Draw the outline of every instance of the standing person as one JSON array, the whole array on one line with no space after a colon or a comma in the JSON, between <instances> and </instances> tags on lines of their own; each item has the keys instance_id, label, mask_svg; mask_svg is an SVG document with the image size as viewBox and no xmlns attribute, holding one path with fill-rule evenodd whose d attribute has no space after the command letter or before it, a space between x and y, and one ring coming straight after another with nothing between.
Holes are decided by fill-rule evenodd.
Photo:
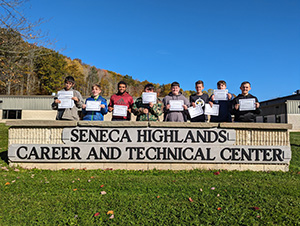
<instances>
[{"instance_id":1,"label":"standing person","mask_svg":"<svg viewBox=\"0 0 300 226\"><path fill-rule=\"evenodd\" d=\"M104 119L104 115L107 114L108 111L106 99L105 99L100 95L101 91L101 86L97 84L94 84L92 87L92 93L91 97L87 98L85 103L82 107L84 116L83 119L83 120L92 121L103 121ZM91 101L101 103L100 106L100 110L86 110L88 102L90 102Z\"/></svg>"},{"instance_id":2,"label":"standing person","mask_svg":"<svg viewBox=\"0 0 300 226\"><path fill-rule=\"evenodd\" d=\"M129 92L126 92L127 86L127 85L124 81L120 81L118 84L118 92L115 94L111 96L109 105L108 106L108 110L109 112L113 112L115 105L127 106L127 115L125 116L119 116L113 115L112 117L112 121L130 121L131 117L131 109L133 104L133 100L132 96L127 93Z\"/></svg>"},{"instance_id":3,"label":"standing person","mask_svg":"<svg viewBox=\"0 0 300 226\"><path fill-rule=\"evenodd\" d=\"M171 85L171 91L168 95L163 98L164 110L164 121L179 122L186 122L188 113L187 109L190 104L187 98L183 96L183 95L180 91L180 84L177 82L173 82ZM177 109L179 110L172 110L170 102L173 101L177 101L182 99L183 103L181 106L175 106L180 108ZM178 109L181 108L182 106L182 109ZM178 101L176 104L177 105Z\"/></svg>"},{"instance_id":4,"label":"standing person","mask_svg":"<svg viewBox=\"0 0 300 226\"><path fill-rule=\"evenodd\" d=\"M137 116L136 121L159 121L159 116L162 115L161 108L162 110L162 104L158 97L155 103L150 102L147 104L143 104L143 99L144 98L140 97L139 98L138 97L133 105L132 110L133 114ZM154 91L154 87L153 85L149 83L150 84L146 84L144 88L144 92L149 93L153 93Z\"/></svg>"},{"instance_id":5,"label":"standing person","mask_svg":"<svg viewBox=\"0 0 300 226\"><path fill-rule=\"evenodd\" d=\"M204 89L204 85L203 81L200 80L195 83L196 94L191 95L190 98L190 102L191 106L195 107L197 106L201 106L204 112L205 103L207 103L209 102L209 98L208 94L203 93L202 90ZM205 122L206 120L206 118L204 114L198 116L197 117L191 118L191 122Z\"/></svg>"},{"instance_id":6,"label":"standing person","mask_svg":"<svg viewBox=\"0 0 300 226\"><path fill-rule=\"evenodd\" d=\"M260 105L257 98L249 93L250 89L251 91L251 86L250 82L246 81L244 83L243 81L240 87L242 93L240 94L235 98L234 99L232 103L232 108L233 108L232 112L234 116L234 121L237 122L255 122L256 120L256 116L260 114L261 112ZM255 110L241 110L240 107L240 100L251 99L249 98L254 99L254 104Z\"/></svg>"},{"instance_id":7,"label":"standing person","mask_svg":"<svg viewBox=\"0 0 300 226\"><path fill-rule=\"evenodd\" d=\"M208 103L212 106L214 104L218 104L219 106L219 115L217 116L211 116L210 118L210 122L232 122L231 113L230 114L231 106L231 100L233 99L233 95L232 94L228 92L227 96L227 100L215 100L215 98L214 93L210 98L210 102ZM227 87L226 83L224 80L220 80L217 84L217 88L221 90L225 90Z\"/></svg>"},{"instance_id":8,"label":"standing person","mask_svg":"<svg viewBox=\"0 0 300 226\"><path fill-rule=\"evenodd\" d=\"M68 76L65 78L64 85L64 89L60 90L63 91L72 91L73 93L72 101L74 101L74 106L71 108L59 108L59 106L58 106L61 102L61 100L56 97L55 99L54 97L54 101L52 104L52 108L53 110L57 110L57 113L56 120L79 120L78 109L79 108L81 108L84 102L80 92L72 88L75 86L75 81L74 77L70 76Z\"/></svg>"}]
</instances>

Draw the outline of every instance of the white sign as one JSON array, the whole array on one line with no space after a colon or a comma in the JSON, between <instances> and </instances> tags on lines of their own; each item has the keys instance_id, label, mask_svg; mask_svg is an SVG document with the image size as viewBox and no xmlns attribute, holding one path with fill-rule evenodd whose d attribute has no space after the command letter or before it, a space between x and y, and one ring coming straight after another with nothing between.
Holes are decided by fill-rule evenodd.
<instances>
[{"instance_id":1,"label":"white sign","mask_svg":"<svg viewBox=\"0 0 300 226\"><path fill-rule=\"evenodd\" d=\"M170 109L168 110L173 111L182 111L184 110L183 105L184 105L184 101L182 100L171 100L169 101L170 107Z\"/></svg>"},{"instance_id":2,"label":"white sign","mask_svg":"<svg viewBox=\"0 0 300 226\"><path fill-rule=\"evenodd\" d=\"M189 107L188 110L189 113L191 118L194 118L198 116L203 114L203 110L201 106L198 106L194 107Z\"/></svg>"},{"instance_id":3,"label":"white sign","mask_svg":"<svg viewBox=\"0 0 300 226\"><path fill-rule=\"evenodd\" d=\"M153 92L143 92L142 95L142 102L143 104L147 104L151 103L156 104L157 98L157 93Z\"/></svg>"},{"instance_id":4,"label":"white sign","mask_svg":"<svg viewBox=\"0 0 300 226\"><path fill-rule=\"evenodd\" d=\"M58 91L58 99L59 99L61 103L58 104L58 108L60 109L73 108L74 104L74 101L72 99L73 95L73 91Z\"/></svg>"},{"instance_id":5,"label":"white sign","mask_svg":"<svg viewBox=\"0 0 300 226\"><path fill-rule=\"evenodd\" d=\"M255 98L250 98L248 99L239 99L239 109L240 111L244 111L255 110L256 108L255 102Z\"/></svg>"},{"instance_id":6,"label":"white sign","mask_svg":"<svg viewBox=\"0 0 300 226\"><path fill-rule=\"evenodd\" d=\"M209 115L218 116L219 114L219 105L215 104L214 103L212 107L211 108L210 104L205 104L205 115Z\"/></svg>"},{"instance_id":7,"label":"white sign","mask_svg":"<svg viewBox=\"0 0 300 226\"><path fill-rule=\"evenodd\" d=\"M114 105L113 114L113 116L121 116L125 117L127 116L127 112L128 106L120 105Z\"/></svg>"},{"instance_id":8,"label":"white sign","mask_svg":"<svg viewBox=\"0 0 300 226\"><path fill-rule=\"evenodd\" d=\"M227 93L228 95L228 91L226 88L225 90L217 89L218 90L214 90L214 100L228 100Z\"/></svg>"},{"instance_id":9,"label":"white sign","mask_svg":"<svg viewBox=\"0 0 300 226\"><path fill-rule=\"evenodd\" d=\"M101 110L101 106L99 105L101 105L101 101L87 101L86 104L86 111L99 111Z\"/></svg>"}]
</instances>

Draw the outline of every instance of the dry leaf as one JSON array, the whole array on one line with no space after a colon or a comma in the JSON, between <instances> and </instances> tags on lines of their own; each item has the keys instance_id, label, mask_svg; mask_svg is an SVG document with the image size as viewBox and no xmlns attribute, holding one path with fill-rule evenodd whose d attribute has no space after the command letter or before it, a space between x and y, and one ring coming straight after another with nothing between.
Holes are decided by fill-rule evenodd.
<instances>
[{"instance_id":1,"label":"dry leaf","mask_svg":"<svg viewBox=\"0 0 300 226\"><path fill-rule=\"evenodd\" d=\"M73 191L76 191L78 189L73 189Z\"/></svg>"},{"instance_id":2,"label":"dry leaf","mask_svg":"<svg viewBox=\"0 0 300 226\"><path fill-rule=\"evenodd\" d=\"M108 194L104 191L101 191L101 195L103 195Z\"/></svg>"},{"instance_id":3,"label":"dry leaf","mask_svg":"<svg viewBox=\"0 0 300 226\"><path fill-rule=\"evenodd\" d=\"M114 211L111 210L107 212L107 216L109 214L114 214Z\"/></svg>"},{"instance_id":4,"label":"dry leaf","mask_svg":"<svg viewBox=\"0 0 300 226\"><path fill-rule=\"evenodd\" d=\"M94 217L98 216L100 213L98 212L94 214Z\"/></svg>"},{"instance_id":5,"label":"dry leaf","mask_svg":"<svg viewBox=\"0 0 300 226\"><path fill-rule=\"evenodd\" d=\"M5 185L10 185L10 183L8 182L6 182Z\"/></svg>"},{"instance_id":6,"label":"dry leaf","mask_svg":"<svg viewBox=\"0 0 300 226\"><path fill-rule=\"evenodd\" d=\"M101 185L100 188L103 188L104 186L105 185Z\"/></svg>"},{"instance_id":7,"label":"dry leaf","mask_svg":"<svg viewBox=\"0 0 300 226\"><path fill-rule=\"evenodd\" d=\"M219 207L218 206L217 210L221 210L223 208Z\"/></svg>"},{"instance_id":8,"label":"dry leaf","mask_svg":"<svg viewBox=\"0 0 300 226\"><path fill-rule=\"evenodd\" d=\"M108 218L113 219L114 218L114 214L113 214Z\"/></svg>"},{"instance_id":9,"label":"dry leaf","mask_svg":"<svg viewBox=\"0 0 300 226\"><path fill-rule=\"evenodd\" d=\"M192 198L190 197L189 196L189 201L192 202L193 202Z\"/></svg>"}]
</instances>

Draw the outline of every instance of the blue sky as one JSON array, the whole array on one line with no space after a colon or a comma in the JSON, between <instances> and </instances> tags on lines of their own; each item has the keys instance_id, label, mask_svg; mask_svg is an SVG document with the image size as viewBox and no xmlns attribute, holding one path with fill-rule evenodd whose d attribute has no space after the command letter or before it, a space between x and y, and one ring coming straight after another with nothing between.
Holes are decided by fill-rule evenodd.
<instances>
[{"instance_id":1,"label":"blue sky","mask_svg":"<svg viewBox=\"0 0 300 226\"><path fill-rule=\"evenodd\" d=\"M178 81L184 90L194 90L194 83L198 80L204 80L205 90L216 87L217 80L226 80L229 91L235 94L240 94L239 86L241 82L246 80L251 82L252 86L251 93L257 96L260 101L290 95L296 90L300 89L300 0L294 0L123 0L32 0L27 5L31 7L25 11L27 16L33 20L43 18L49 21L40 27L43 31L49 32L50 39L56 40L55 49L60 50L65 49L61 53L73 59L78 58L87 64L119 73L123 75L127 74L140 81L147 80L154 83L164 84Z\"/></svg>"}]
</instances>

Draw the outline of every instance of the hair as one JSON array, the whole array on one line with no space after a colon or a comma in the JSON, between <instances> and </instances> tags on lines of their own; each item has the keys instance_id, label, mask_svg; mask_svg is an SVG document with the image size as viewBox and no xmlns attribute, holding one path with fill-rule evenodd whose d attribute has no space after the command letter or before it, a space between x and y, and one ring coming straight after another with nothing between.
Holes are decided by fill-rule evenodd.
<instances>
[{"instance_id":1,"label":"hair","mask_svg":"<svg viewBox=\"0 0 300 226\"><path fill-rule=\"evenodd\" d=\"M120 84L124 84L126 88L127 86L126 82L122 81L121 80L118 84L118 88Z\"/></svg>"},{"instance_id":2,"label":"hair","mask_svg":"<svg viewBox=\"0 0 300 226\"><path fill-rule=\"evenodd\" d=\"M65 79L64 83L65 81L65 83L70 82L74 84L75 84L75 80L73 76L67 76Z\"/></svg>"},{"instance_id":3,"label":"hair","mask_svg":"<svg viewBox=\"0 0 300 226\"><path fill-rule=\"evenodd\" d=\"M174 81L171 85L171 87L176 86L180 87L180 84L179 83L175 81L175 83Z\"/></svg>"},{"instance_id":4,"label":"hair","mask_svg":"<svg viewBox=\"0 0 300 226\"><path fill-rule=\"evenodd\" d=\"M246 81L245 81L241 83L241 87L242 86L246 84L249 84L250 86L251 88L251 86L250 82Z\"/></svg>"},{"instance_id":5,"label":"hair","mask_svg":"<svg viewBox=\"0 0 300 226\"><path fill-rule=\"evenodd\" d=\"M221 84L226 85L226 82L223 80L221 80L217 82L217 86L220 86Z\"/></svg>"},{"instance_id":6,"label":"hair","mask_svg":"<svg viewBox=\"0 0 300 226\"><path fill-rule=\"evenodd\" d=\"M95 86L98 87L101 91L101 87L100 84L93 84L92 86L92 90Z\"/></svg>"},{"instance_id":7,"label":"hair","mask_svg":"<svg viewBox=\"0 0 300 226\"><path fill-rule=\"evenodd\" d=\"M199 81L195 82L195 86L199 85L197 84L202 84L202 86L204 86L204 82L201 80L197 80Z\"/></svg>"},{"instance_id":8,"label":"hair","mask_svg":"<svg viewBox=\"0 0 300 226\"><path fill-rule=\"evenodd\" d=\"M144 86L144 90L149 89L155 90L154 89L154 85L150 83L149 83Z\"/></svg>"}]
</instances>

